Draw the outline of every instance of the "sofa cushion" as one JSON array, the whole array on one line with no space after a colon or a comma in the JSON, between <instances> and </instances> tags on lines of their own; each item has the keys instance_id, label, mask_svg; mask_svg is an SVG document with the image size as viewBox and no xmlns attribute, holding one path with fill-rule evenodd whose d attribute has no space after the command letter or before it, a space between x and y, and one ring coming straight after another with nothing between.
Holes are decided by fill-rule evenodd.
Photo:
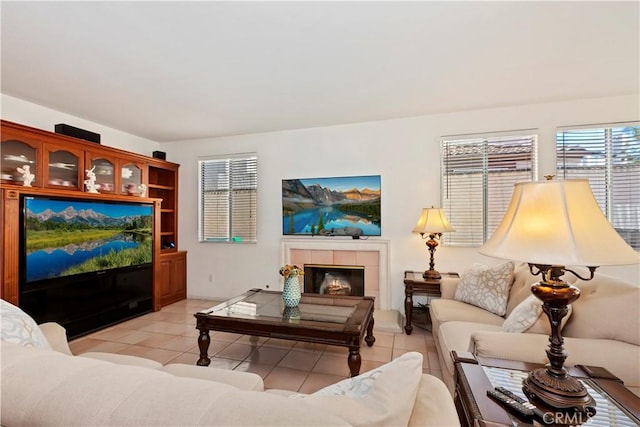
<instances>
[{"instance_id":1,"label":"sofa cushion","mask_svg":"<svg viewBox=\"0 0 640 427\"><path fill-rule=\"evenodd\" d=\"M452 379L454 374L454 367L452 359L450 355L452 351L465 352L470 351L471 335L477 331L500 331L502 326L471 322L454 321L442 324L440 332L437 339L438 343L438 349L442 355L441 361L444 360L445 366L441 366L442 370L447 372Z\"/></svg>"},{"instance_id":2,"label":"sofa cushion","mask_svg":"<svg viewBox=\"0 0 640 427\"><path fill-rule=\"evenodd\" d=\"M423 358L422 354L415 352L408 352L386 364L355 377L344 380L322 389L310 395L292 395L291 398L303 401L328 413L336 414L353 425L382 426L399 426L408 424L414 404L422 374L422 366Z\"/></svg>"},{"instance_id":3,"label":"sofa cushion","mask_svg":"<svg viewBox=\"0 0 640 427\"><path fill-rule=\"evenodd\" d=\"M204 367L195 365L177 364L169 364L159 368L161 371L169 373L173 375L182 377L202 379L219 382L232 385L243 390L247 390L264 391L264 384L262 378L258 375L253 373L234 370L223 369L212 367Z\"/></svg>"},{"instance_id":4,"label":"sofa cushion","mask_svg":"<svg viewBox=\"0 0 640 427\"><path fill-rule=\"evenodd\" d=\"M573 284L581 290L581 296L572 304L573 308L572 317L563 330L563 336L570 337L590 338L619 340L640 346L640 286L597 273L591 281L578 280Z\"/></svg>"},{"instance_id":5,"label":"sofa cushion","mask_svg":"<svg viewBox=\"0 0 640 427\"><path fill-rule=\"evenodd\" d=\"M459 426L459 420L457 416L454 404L447 388L441 380L431 375L423 374L419 384L418 393L408 426L411 427L421 427L426 425L433 426Z\"/></svg>"},{"instance_id":6,"label":"sofa cushion","mask_svg":"<svg viewBox=\"0 0 640 427\"><path fill-rule=\"evenodd\" d=\"M154 369L158 369L162 367L162 364L156 361L136 356L122 354L101 352L88 352L78 355L81 357L96 359L105 361L121 365L139 366Z\"/></svg>"},{"instance_id":7,"label":"sofa cushion","mask_svg":"<svg viewBox=\"0 0 640 427\"><path fill-rule=\"evenodd\" d=\"M459 301L464 302L477 306L500 316L505 315L510 288L513 282L514 272L514 262L508 262L497 266L490 267L480 264L475 264L469 269L464 272L456 289L454 299Z\"/></svg>"},{"instance_id":8,"label":"sofa cushion","mask_svg":"<svg viewBox=\"0 0 640 427\"><path fill-rule=\"evenodd\" d=\"M51 350L24 347L9 343L1 343L0 424L5 426L20 425L54 425L149 426L161 425L174 426L240 426L266 425L279 426L303 425L316 426L346 426L350 424L333 413L303 402L261 392L239 390L233 386L212 381L178 377L155 369L109 363L100 360L70 356Z\"/></svg>"},{"instance_id":9,"label":"sofa cushion","mask_svg":"<svg viewBox=\"0 0 640 427\"><path fill-rule=\"evenodd\" d=\"M34 320L26 313L16 306L4 300L0 299L1 339L3 341L17 344L28 347L51 348L50 345Z\"/></svg>"},{"instance_id":10,"label":"sofa cushion","mask_svg":"<svg viewBox=\"0 0 640 427\"><path fill-rule=\"evenodd\" d=\"M430 304L429 311L432 321L432 330L435 339L440 333L441 325L447 322L456 321L473 322L481 324L486 324L500 326L504 323L504 318L478 307L454 300L438 299L433 299Z\"/></svg>"},{"instance_id":11,"label":"sofa cushion","mask_svg":"<svg viewBox=\"0 0 640 427\"><path fill-rule=\"evenodd\" d=\"M522 332L550 334L551 330L550 322L546 314L544 314L542 307L543 303L534 295L530 295L516 307L508 316L505 320L502 326L502 330L506 332L522 333ZM560 329L562 330L564 326L570 318L573 306L569 305L567 315L562 319Z\"/></svg>"}]
</instances>

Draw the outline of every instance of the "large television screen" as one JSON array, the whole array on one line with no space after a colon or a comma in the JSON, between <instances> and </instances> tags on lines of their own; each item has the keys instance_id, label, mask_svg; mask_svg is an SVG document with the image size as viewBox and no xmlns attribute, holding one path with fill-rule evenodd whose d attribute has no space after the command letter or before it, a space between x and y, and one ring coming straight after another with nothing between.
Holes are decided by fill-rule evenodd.
<instances>
[{"instance_id":1,"label":"large television screen","mask_svg":"<svg viewBox=\"0 0 640 427\"><path fill-rule=\"evenodd\" d=\"M282 180L282 223L283 235L351 236L355 238L361 236L381 236L381 175L364 176Z\"/></svg>"},{"instance_id":2,"label":"large television screen","mask_svg":"<svg viewBox=\"0 0 640 427\"><path fill-rule=\"evenodd\" d=\"M111 269L152 263L153 219L153 208L151 204L103 201L91 201L34 196L30 197L24 196L22 206L23 227L22 232L23 277L25 283Z\"/></svg>"}]
</instances>

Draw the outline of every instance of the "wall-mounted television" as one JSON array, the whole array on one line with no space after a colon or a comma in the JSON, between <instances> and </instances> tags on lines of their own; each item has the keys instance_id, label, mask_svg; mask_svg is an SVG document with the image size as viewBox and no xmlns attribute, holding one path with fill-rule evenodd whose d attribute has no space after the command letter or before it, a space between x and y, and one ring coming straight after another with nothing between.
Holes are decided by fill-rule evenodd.
<instances>
[{"instance_id":1,"label":"wall-mounted television","mask_svg":"<svg viewBox=\"0 0 640 427\"><path fill-rule=\"evenodd\" d=\"M153 208L152 204L106 201L92 201L64 198L37 196L24 196L22 200L21 259L22 284L89 273L94 273L117 268L151 264L153 259Z\"/></svg>"},{"instance_id":2,"label":"wall-mounted television","mask_svg":"<svg viewBox=\"0 0 640 427\"><path fill-rule=\"evenodd\" d=\"M282 225L283 235L291 235L350 236L356 238L362 236L381 236L381 178L379 174L370 176L362 176L282 180Z\"/></svg>"}]
</instances>

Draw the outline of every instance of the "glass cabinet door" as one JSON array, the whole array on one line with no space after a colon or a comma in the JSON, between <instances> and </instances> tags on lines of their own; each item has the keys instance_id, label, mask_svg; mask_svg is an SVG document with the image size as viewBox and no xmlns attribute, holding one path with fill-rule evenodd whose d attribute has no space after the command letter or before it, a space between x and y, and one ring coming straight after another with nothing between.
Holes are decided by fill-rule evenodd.
<instances>
[{"instance_id":1,"label":"glass cabinet door","mask_svg":"<svg viewBox=\"0 0 640 427\"><path fill-rule=\"evenodd\" d=\"M37 148L25 142L15 139L3 140L0 149L1 154L0 163L0 180L4 183L18 185L23 185L36 186L36 181L38 152Z\"/></svg>"},{"instance_id":2,"label":"glass cabinet door","mask_svg":"<svg viewBox=\"0 0 640 427\"><path fill-rule=\"evenodd\" d=\"M80 163L80 156L67 150L54 148L47 151L48 158L47 177L47 184L50 186L56 186L75 189L80 188L80 179L79 175Z\"/></svg>"},{"instance_id":3,"label":"glass cabinet door","mask_svg":"<svg viewBox=\"0 0 640 427\"><path fill-rule=\"evenodd\" d=\"M96 189L101 193L115 192L115 166L113 162L107 159L101 158L92 158L90 164L90 170L92 170L96 177L95 184L96 182Z\"/></svg>"},{"instance_id":4,"label":"glass cabinet door","mask_svg":"<svg viewBox=\"0 0 640 427\"><path fill-rule=\"evenodd\" d=\"M140 187L143 182L143 178L142 167L139 166L133 163L128 163L121 166L120 170L121 174L121 178L120 193L130 195L140 195L142 189Z\"/></svg>"}]
</instances>

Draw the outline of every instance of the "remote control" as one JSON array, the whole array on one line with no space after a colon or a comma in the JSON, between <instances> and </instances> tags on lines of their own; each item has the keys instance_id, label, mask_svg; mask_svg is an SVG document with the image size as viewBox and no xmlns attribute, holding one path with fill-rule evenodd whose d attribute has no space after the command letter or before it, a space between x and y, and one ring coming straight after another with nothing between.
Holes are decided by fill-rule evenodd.
<instances>
[{"instance_id":1,"label":"remote control","mask_svg":"<svg viewBox=\"0 0 640 427\"><path fill-rule=\"evenodd\" d=\"M487 390L487 395L496 400L504 406L513 412L525 419L529 420L533 417L534 413L533 411L517 401L500 392L496 390Z\"/></svg>"},{"instance_id":2,"label":"remote control","mask_svg":"<svg viewBox=\"0 0 640 427\"><path fill-rule=\"evenodd\" d=\"M496 387L495 389L531 410L536 417L544 422L544 412L538 408L533 404L517 395L511 391L503 387Z\"/></svg>"}]
</instances>

